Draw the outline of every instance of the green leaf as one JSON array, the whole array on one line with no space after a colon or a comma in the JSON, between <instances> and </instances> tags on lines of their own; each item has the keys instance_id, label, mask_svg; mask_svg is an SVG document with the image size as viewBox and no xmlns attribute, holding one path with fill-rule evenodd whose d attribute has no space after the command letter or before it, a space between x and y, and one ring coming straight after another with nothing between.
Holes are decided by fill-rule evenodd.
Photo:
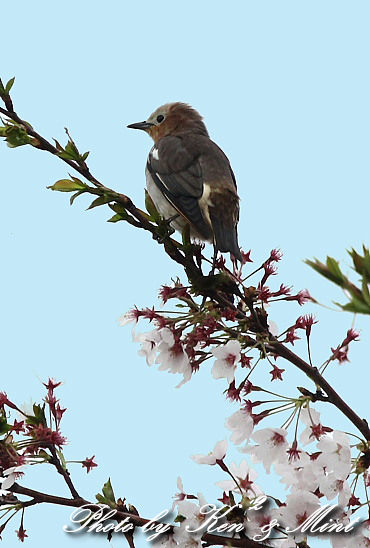
<instances>
[{"instance_id":1,"label":"green leaf","mask_svg":"<svg viewBox=\"0 0 370 548\"><path fill-rule=\"evenodd\" d=\"M353 262L354 268L358 274L362 275L363 269L363 257L360 256L352 247L352 250L348 252L351 257Z\"/></svg>"},{"instance_id":2,"label":"green leaf","mask_svg":"<svg viewBox=\"0 0 370 548\"><path fill-rule=\"evenodd\" d=\"M66 153L73 159L78 160L80 156L79 152L75 144L75 143L70 140L69 140L65 148L65 153Z\"/></svg>"},{"instance_id":3,"label":"green leaf","mask_svg":"<svg viewBox=\"0 0 370 548\"><path fill-rule=\"evenodd\" d=\"M112 199L111 197L106 195L101 195L103 196L100 196L93 201L87 209L88 210L108 203L113 200Z\"/></svg>"},{"instance_id":4,"label":"green leaf","mask_svg":"<svg viewBox=\"0 0 370 548\"><path fill-rule=\"evenodd\" d=\"M160 222L161 218L161 217L154 204L147 190L145 190L145 206L152 220L158 224Z\"/></svg>"},{"instance_id":5,"label":"green leaf","mask_svg":"<svg viewBox=\"0 0 370 548\"><path fill-rule=\"evenodd\" d=\"M6 434L11 428L11 426L7 424L7 421L5 416L4 415L0 415L0 435Z\"/></svg>"},{"instance_id":6,"label":"green leaf","mask_svg":"<svg viewBox=\"0 0 370 548\"><path fill-rule=\"evenodd\" d=\"M339 262L335 260L335 259L328 256L326 262L329 271L337 281L338 285L339 284L345 280L345 276L342 273L339 266Z\"/></svg>"},{"instance_id":7,"label":"green leaf","mask_svg":"<svg viewBox=\"0 0 370 548\"><path fill-rule=\"evenodd\" d=\"M7 144L9 148L14 148L32 143L32 139L28 135L25 129L21 125L10 123L5 126L5 132L3 132L6 139Z\"/></svg>"},{"instance_id":8,"label":"green leaf","mask_svg":"<svg viewBox=\"0 0 370 548\"><path fill-rule=\"evenodd\" d=\"M57 149L61 148L61 152L58 152L58 156L62 158L79 162L81 161L81 156L74 142L70 139L69 139L65 148L61 147L60 146L58 142Z\"/></svg>"},{"instance_id":9,"label":"green leaf","mask_svg":"<svg viewBox=\"0 0 370 548\"><path fill-rule=\"evenodd\" d=\"M81 160L84 161L86 160L90 153L88 150L87 152L86 152L81 156Z\"/></svg>"},{"instance_id":10,"label":"green leaf","mask_svg":"<svg viewBox=\"0 0 370 548\"><path fill-rule=\"evenodd\" d=\"M61 462L61 464L64 470L68 470L67 469L66 461L64 455L62 451L58 449L56 449L57 454Z\"/></svg>"},{"instance_id":11,"label":"green leaf","mask_svg":"<svg viewBox=\"0 0 370 548\"><path fill-rule=\"evenodd\" d=\"M184 246L191 244L190 237L190 225L188 224L186 224L182 232L182 242Z\"/></svg>"},{"instance_id":12,"label":"green leaf","mask_svg":"<svg viewBox=\"0 0 370 548\"><path fill-rule=\"evenodd\" d=\"M105 504L113 508L117 508L117 505L114 494L110 479L110 477L107 482L104 485L102 490L102 494L98 493L96 496L96 498L100 503Z\"/></svg>"},{"instance_id":13,"label":"green leaf","mask_svg":"<svg viewBox=\"0 0 370 548\"><path fill-rule=\"evenodd\" d=\"M343 310L355 313L366 314L370 314L370 305L367 304L355 298L353 298L351 302L345 305L342 305L338 303L334 303L340 306Z\"/></svg>"},{"instance_id":14,"label":"green leaf","mask_svg":"<svg viewBox=\"0 0 370 548\"><path fill-rule=\"evenodd\" d=\"M122 205L117 203L112 203L114 204L109 204L109 206L114 212L119 214L121 217L122 218L126 220L130 217L129 216L126 210Z\"/></svg>"},{"instance_id":15,"label":"green leaf","mask_svg":"<svg viewBox=\"0 0 370 548\"><path fill-rule=\"evenodd\" d=\"M345 283L345 281L349 282L343 275L340 270L338 264L333 258L327 257L327 266L318 260L313 261L307 260L304 262L307 264L317 272L326 278L338 285L342 287ZM328 262L330 266L329 269Z\"/></svg>"},{"instance_id":16,"label":"green leaf","mask_svg":"<svg viewBox=\"0 0 370 548\"><path fill-rule=\"evenodd\" d=\"M364 268L363 275L367 280L370 284L370 256L369 249L364 247L363 245L364 255L364 259L363 266Z\"/></svg>"},{"instance_id":17,"label":"green leaf","mask_svg":"<svg viewBox=\"0 0 370 548\"><path fill-rule=\"evenodd\" d=\"M87 186L86 184L85 184L81 181L77 179L71 180L65 179L61 179L63 180L59 180L53 185L46 188L56 191L65 192L72 192L78 190L85 190Z\"/></svg>"},{"instance_id":18,"label":"green leaf","mask_svg":"<svg viewBox=\"0 0 370 548\"><path fill-rule=\"evenodd\" d=\"M369 284L368 284L366 279L364 278L363 277L362 284L362 293L364 301L365 302L370 306L370 297Z\"/></svg>"},{"instance_id":19,"label":"green leaf","mask_svg":"<svg viewBox=\"0 0 370 548\"><path fill-rule=\"evenodd\" d=\"M114 216L107 220L107 222L115 223L119 221L124 220L119 214L115 214Z\"/></svg>"},{"instance_id":20,"label":"green leaf","mask_svg":"<svg viewBox=\"0 0 370 548\"><path fill-rule=\"evenodd\" d=\"M87 191L88 190L80 190L76 192L76 193L71 196L70 201L70 205L73 205L75 199L79 196Z\"/></svg>"},{"instance_id":21,"label":"green leaf","mask_svg":"<svg viewBox=\"0 0 370 548\"><path fill-rule=\"evenodd\" d=\"M109 477L107 481L104 485L102 491L103 495L109 500L110 500L115 503L116 502L110 478Z\"/></svg>"},{"instance_id":22,"label":"green leaf","mask_svg":"<svg viewBox=\"0 0 370 548\"><path fill-rule=\"evenodd\" d=\"M6 94L10 94L9 93L14 83L15 79L15 77L14 77L10 79L7 83L5 87L5 90Z\"/></svg>"},{"instance_id":23,"label":"green leaf","mask_svg":"<svg viewBox=\"0 0 370 548\"><path fill-rule=\"evenodd\" d=\"M47 424L45 414L45 404L42 405L44 406L37 405L39 404L34 404L33 407L33 413L35 414L27 416L26 423L28 424L37 425L41 424L44 426L48 425Z\"/></svg>"},{"instance_id":24,"label":"green leaf","mask_svg":"<svg viewBox=\"0 0 370 548\"><path fill-rule=\"evenodd\" d=\"M105 497L98 493L97 495L96 493L96 499L97 499L99 503L110 506L109 500L105 498Z\"/></svg>"}]
</instances>

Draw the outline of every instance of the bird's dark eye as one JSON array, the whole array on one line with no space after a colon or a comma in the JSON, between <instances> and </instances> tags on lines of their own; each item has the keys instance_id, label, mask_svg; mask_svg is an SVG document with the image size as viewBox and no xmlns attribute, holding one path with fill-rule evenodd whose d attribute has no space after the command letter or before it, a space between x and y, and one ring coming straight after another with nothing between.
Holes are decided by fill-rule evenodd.
<instances>
[{"instance_id":1,"label":"bird's dark eye","mask_svg":"<svg viewBox=\"0 0 370 548\"><path fill-rule=\"evenodd\" d=\"M164 120L164 116L162 115L158 115L157 118L157 122L160 123Z\"/></svg>"}]
</instances>

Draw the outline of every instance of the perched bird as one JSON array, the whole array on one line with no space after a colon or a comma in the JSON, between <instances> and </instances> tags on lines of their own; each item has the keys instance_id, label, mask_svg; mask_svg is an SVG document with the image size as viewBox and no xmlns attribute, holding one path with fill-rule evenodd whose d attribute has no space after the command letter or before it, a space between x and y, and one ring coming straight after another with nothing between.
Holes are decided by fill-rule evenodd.
<instances>
[{"instance_id":1,"label":"perched bird","mask_svg":"<svg viewBox=\"0 0 370 548\"><path fill-rule=\"evenodd\" d=\"M238 243L237 226L239 218L239 201L235 177L228 159L224 153L210 138L206 127L200 114L189 105L179 102L165 104L160 107L145 121L128 125L128 128L144 130L151 136L155 143L149 153L146 169L147 190L157 209L164 218L169 220L170 226L181 232L189 223L191 237L214 243L215 251L230 252L240 262L242 258Z\"/></svg>"}]
</instances>

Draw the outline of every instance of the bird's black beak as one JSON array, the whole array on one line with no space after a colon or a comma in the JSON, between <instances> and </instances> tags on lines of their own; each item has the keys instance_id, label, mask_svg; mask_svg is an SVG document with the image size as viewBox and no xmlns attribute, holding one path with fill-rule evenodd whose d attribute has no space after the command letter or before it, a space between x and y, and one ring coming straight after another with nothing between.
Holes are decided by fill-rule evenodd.
<instances>
[{"instance_id":1,"label":"bird's black beak","mask_svg":"<svg viewBox=\"0 0 370 548\"><path fill-rule=\"evenodd\" d=\"M154 124L144 121L142 122L134 123L127 126L127 128L136 129L145 130L154 125Z\"/></svg>"}]
</instances>

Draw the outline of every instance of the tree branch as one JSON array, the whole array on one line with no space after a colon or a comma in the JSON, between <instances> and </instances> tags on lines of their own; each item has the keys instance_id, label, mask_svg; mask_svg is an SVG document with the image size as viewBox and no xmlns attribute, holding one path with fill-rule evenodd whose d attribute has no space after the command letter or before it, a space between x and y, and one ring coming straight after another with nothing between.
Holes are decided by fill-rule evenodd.
<instances>
[{"instance_id":1,"label":"tree branch","mask_svg":"<svg viewBox=\"0 0 370 548\"><path fill-rule=\"evenodd\" d=\"M9 490L18 494L33 498L33 504L40 503L45 503L76 508L84 506L96 512L98 505L81 498L77 499L69 499L62 497L51 495L28 488L15 483ZM223 545L227 542L232 546L238 548L268 548L268 546L249 539L237 539L206 533L201 538L209 545ZM150 522L158 524L160 522L153 522L152 520L144 518L132 513L118 510L113 519L120 521L128 518L131 523L136 526L141 527ZM171 526L170 533L177 527Z\"/></svg>"},{"instance_id":2,"label":"tree branch","mask_svg":"<svg viewBox=\"0 0 370 548\"><path fill-rule=\"evenodd\" d=\"M370 441L370 429L366 420L359 417L344 401L324 378L317 369L306 362L278 340L270 335L270 344L268 349L287 360L303 372L327 394L329 402L336 406L352 423L363 435L367 441ZM170 258L184 267L186 273L190 281L195 283L198 293L215 301L220 305L237 311L239 317L243 316L247 318L246 314L234 305L232 296L229 300L227 294L212 287L210 277L205 277L200 267L195 264L193 255L180 252L178 243L167 236L161 242ZM106 192L112 196L112 201L122 205L137 219L139 225L135 225L152 233L153 237L158 237L157 226L149 221L146 214L136 207L128 196L116 192L105 186L93 176L84 161L82 166L75 162L61 157L62 160L97 187L90 192L101 195ZM0 107L0 112L17 123L23 126L29 135L36 139L39 145L35 147L47 151L60 158L57 148L49 142L32 128L30 124L20 118L14 111L6 110ZM249 309L254 318L257 316L250 298L244 298L235 282L227 288L230 293L242 299ZM258 342L245 334L247 344L254 347ZM260 324L258 316L256 324Z\"/></svg>"}]
</instances>

